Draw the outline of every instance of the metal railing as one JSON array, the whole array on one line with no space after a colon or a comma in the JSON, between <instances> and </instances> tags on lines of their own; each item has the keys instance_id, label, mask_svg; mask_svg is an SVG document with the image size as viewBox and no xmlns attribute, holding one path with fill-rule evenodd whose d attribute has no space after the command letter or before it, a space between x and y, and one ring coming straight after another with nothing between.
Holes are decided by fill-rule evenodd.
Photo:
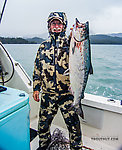
<instances>
[{"instance_id":1,"label":"metal railing","mask_svg":"<svg viewBox=\"0 0 122 150\"><path fill-rule=\"evenodd\" d=\"M30 78L22 67L17 61L15 64L15 66L19 66L19 67L22 71L29 81L29 83L28 83L31 87L32 83L32 82Z\"/></svg>"}]
</instances>

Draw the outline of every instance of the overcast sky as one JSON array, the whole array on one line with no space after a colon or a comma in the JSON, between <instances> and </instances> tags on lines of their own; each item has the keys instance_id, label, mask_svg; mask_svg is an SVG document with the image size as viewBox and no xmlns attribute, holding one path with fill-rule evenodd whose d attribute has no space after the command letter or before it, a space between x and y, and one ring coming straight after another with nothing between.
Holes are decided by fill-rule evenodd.
<instances>
[{"instance_id":1,"label":"overcast sky","mask_svg":"<svg viewBox=\"0 0 122 150\"><path fill-rule=\"evenodd\" d=\"M116 33L122 33L122 0L8 0L6 6L5 10L0 27L0 36L24 36L39 35L43 33L47 32L47 19L50 12L55 11L63 11L67 14L68 22L68 30L74 24L76 16L81 22L89 21L90 25L90 33L92 34L96 34L101 33L99 34ZM0 12L2 5L4 0L0 0Z\"/></svg>"}]
</instances>

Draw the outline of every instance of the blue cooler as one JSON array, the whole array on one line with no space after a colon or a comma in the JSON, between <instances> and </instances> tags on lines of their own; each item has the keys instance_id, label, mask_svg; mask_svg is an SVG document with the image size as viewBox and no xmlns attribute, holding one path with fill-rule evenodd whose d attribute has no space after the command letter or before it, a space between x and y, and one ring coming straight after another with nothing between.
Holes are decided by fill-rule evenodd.
<instances>
[{"instance_id":1,"label":"blue cooler","mask_svg":"<svg viewBox=\"0 0 122 150\"><path fill-rule=\"evenodd\" d=\"M30 150L30 131L29 126L30 128L29 113L30 108L29 105L29 99L28 94L22 91L10 88L7 88L0 86L0 90L2 88L4 89L0 91L0 150Z\"/></svg>"}]
</instances>

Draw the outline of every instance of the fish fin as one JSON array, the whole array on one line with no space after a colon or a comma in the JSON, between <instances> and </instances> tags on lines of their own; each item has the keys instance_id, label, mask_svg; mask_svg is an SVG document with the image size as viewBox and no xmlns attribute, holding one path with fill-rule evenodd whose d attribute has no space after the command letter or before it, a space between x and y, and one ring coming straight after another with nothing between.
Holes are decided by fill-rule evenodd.
<instances>
[{"instance_id":1,"label":"fish fin","mask_svg":"<svg viewBox=\"0 0 122 150\"><path fill-rule=\"evenodd\" d=\"M93 74L93 69L91 59L91 49L90 42L90 38L89 40L89 50L90 62L89 74Z\"/></svg>"},{"instance_id":2,"label":"fish fin","mask_svg":"<svg viewBox=\"0 0 122 150\"><path fill-rule=\"evenodd\" d=\"M91 74L93 74L93 69L92 65L90 65L89 72Z\"/></svg>"}]
</instances>

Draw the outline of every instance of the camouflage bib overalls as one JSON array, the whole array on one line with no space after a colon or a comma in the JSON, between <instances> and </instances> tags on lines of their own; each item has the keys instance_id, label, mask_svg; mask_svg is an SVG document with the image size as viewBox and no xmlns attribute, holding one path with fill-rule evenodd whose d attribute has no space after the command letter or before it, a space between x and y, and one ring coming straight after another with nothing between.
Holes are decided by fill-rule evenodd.
<instances>
[{"instance_id":1,"label":"camouflage bib overalls","mask_svg":"<svg viewBox=\"0 0 122 150\"><path fill-rule=\"evenodd\" d=\"M42 91L41 99L41 103L39 117L38 131L39 135L39 144L42 149L45 150L48 146L51 140L50 129L51 124L54 117L57 113L59 107L66 124L69 131L70 146L72 150L77 149L81 150L82 142L80 126L80 122L77 114L73 110L69 110L70 107L73 101L73 96L69 91L69 87L70 83L69 79L69 75L64 75L64 72L68 69L69 57L69 42L67 38L63 32L61 34L57 36L58 35L51 34L50 39L46 41L41 44L37 53L34 69L33 78L33 85L34 91L40 91L40 86Z\"/></svg>"}]
</instances>

